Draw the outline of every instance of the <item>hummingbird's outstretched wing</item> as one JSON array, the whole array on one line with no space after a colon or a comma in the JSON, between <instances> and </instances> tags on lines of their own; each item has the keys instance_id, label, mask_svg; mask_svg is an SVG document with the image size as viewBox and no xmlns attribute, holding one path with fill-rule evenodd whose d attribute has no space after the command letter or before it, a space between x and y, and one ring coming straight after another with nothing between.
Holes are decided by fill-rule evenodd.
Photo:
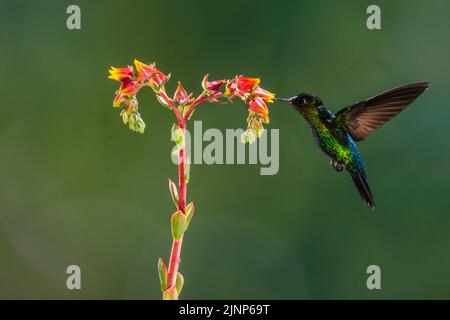
<instances>
[{"instance_id":1,"label":"hummingbird's outstretched wing","mask_svg":"<svg viewBox=\"0 0 450 320\"><path fill-rule=\"evenodd\" d=\"M429 82L417 82L394 88L368 99L358 102L339 111L336 115L336 124L346 129L351 135L354 140L359 141L364 140L367 136L399 113L415 100L421 94L429 87Z\"/></svg>"}]
</instances>

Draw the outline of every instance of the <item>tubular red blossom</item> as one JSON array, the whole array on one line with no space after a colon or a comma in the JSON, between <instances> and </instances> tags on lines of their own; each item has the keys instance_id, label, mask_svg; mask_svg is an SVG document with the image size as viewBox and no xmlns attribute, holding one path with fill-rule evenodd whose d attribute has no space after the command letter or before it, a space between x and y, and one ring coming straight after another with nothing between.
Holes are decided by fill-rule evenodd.
<instances>
[{"instance_id":1,"label":"tubular red blossom","mask_svg":"<svg viewBox=\"0 0 450 320\"><path fill-rule=\"evenodd\" d=\"M124 95L132 95L136 94L139 90L137 86L137 81L132 80L130 81L126 81L121 83L121 85L119 89L119 92Z\"/></svg>"},{"instance_id":2,"label":"tubular red blossom","mask_svg":"<svg viewBox=\"0 0 450 320\"><path fill-rule=\"evenodd\" d=\"M113 107L117 107L116 108L121 106L121 105L124 101L125 100L125 96L123 95L118 91L116 91L116 95L113 101Z\"/></svg>"},{"instance_id":3,"label":"tubular red blossom","mask_svg":"<svg viewBox=\"0 0 450 320\"><path fill-rule=\"evenodd\" d=\"M208 76L210 75L206 74L202 82L202 86L204 90L208 91L209 94L214 94L218 92L221 88L227 81L225 80L220 80L208 81Z\"/></svg>"},{"instance_id":4,"label":"tubular red blossom","mask_svg":"<svg viewBox=\"0 0 450 320\"><path fill-rule=\"evenodd\" d=\"M150 79L150 83L155 85L158 87L160 87L166 83L170 77L170 73L169 75L166 75L160 71L158 69L154 68L154 71Z\"/></svg>"},{"instance_id":5,"label":"tubular red blossom","mask_svg":"<svg viewBox=\"0 0 450 320\"><path fill-rule=\"evenodd\" d=\"M258 78L251 78L240 76L237 79L237 89L242 93L246 93L252 89L254 87L260 83L260 79Z\"/></svg>"},{"instance_id":6,"label":"tubular red blossom","mask_svg":"<svg viewBox=\"0 0 450 320\"><path fill-rule=\"evenodd\" d=\"M222 85L226 83L226 81L224 80L214 80L216 81L208 82L207 85L207 89L213 91L218 91L221 87Z\"/></svg>"},{"instance_id":7,"label":"tubular red blossom","mask_svg":"<svg viewBox=\"0 0 450 320\"><path fill-rule=\"evenodd\" d=\"M251 93L253 97L258 97L262 99L266 102L268 102L272 103L274 98L275 98L275 94L272 93L267 90L264 89L259 86L256 86L252 91L252 93Z\"/></svg>"},{"instance_id":8,"label":"tubular red blossom","mask_svg":"<svg viewBox=\"0 0 450 320\"><path fill-rule=\"evenodd\" d=\"M110 79L115 80L120 82L128 80L132 80L134 75L134 70L132 66L126 66L128 67L118 68L112 67L109 71L110 75L107 77Z\"/></svg>"},{"instance_id":9,"label":"tubular red blossom","mask_svg":"<svg viewBox=\"0 0 450 320\"><path fill-rule=\"evenodd\" d=\"M258 97L258 98L253 99L248 102L248 106L250 111L257 113L259 115L267 115L269 112L268 108L266 104L262 98Z\"/></svg>"},{"instance_id":10,"label":"tubular red blossom","mask_svg":"<svg viewBox=\"0 0 450 320\"><path fill-rule=\"evenodd\" d=\"M151 77L155 70L154 65L148 65L141 62L136 59L135 58L134 62L136 69L138 73L138 78L141 83L143 83L149 79Z\"/></svg>"},{"instance_id":11,"label":"tubular red blossom","mask_svg":"<svg viewBox=\"0 0 450 320\"><path fill-rule=\"evenodd\" d=\"M116 95L114 100L113 103L113 107L120 107L121 105L127 98L129 96L135 95L139 90L137 86L137 81L133 80L129 80L121 83L119 90L116 91Z\"/></svg>"}]
</instances>

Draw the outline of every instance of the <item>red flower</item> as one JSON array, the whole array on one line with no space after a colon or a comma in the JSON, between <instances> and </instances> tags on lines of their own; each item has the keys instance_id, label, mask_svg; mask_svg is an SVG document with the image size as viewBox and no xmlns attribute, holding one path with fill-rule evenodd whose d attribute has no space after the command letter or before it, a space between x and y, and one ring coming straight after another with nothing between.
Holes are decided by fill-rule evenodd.
<instances>
[{"instance_id":1,"label":"red flower","mask_svg":"<svg viewBox=\"0 0 450 320\"><path fill-rule=\"evenodd\" d=\"M202 82L202 86L204 90L208 91L209 94L214 94L218 92L221 88L227 81L225 80L217 80L209 82L208 80L208 76L210 75L206 74Z\"/></svg>"},{"instance_id":2,"label":"red flower","mask_svg":"<svg viewBox=\"0 0 450 320\"><path fill-rule=\"evenodd\" d=\"M124 101L125 100L125 96L123 95L118 91L116 91L116 95L113 101L113 107L117 107L116 108L121 106L121 105Z\"/></svg>"},{"instance_id":3,"label":"red flower","mask_svg":"<svg viewBox=\"0 0 450 320\"><path fill-rule=\"evenodd\" d=\"M259 78L249 78L241 76L240 75L237 79L237 89L242 93L246 93L261 82Z\"/></svg>"},{"instance_id":4,"label":"red flower","mask_svg":"<svg viewBox=\"0 0 450 320\"><path fill-rule=\"evenodd\" d=\"M116 96L113 102L113 106L115 107L119 107L127 98L129 96L135 95L139 90L137 86L137 81L131 80L132 81L128 81L122 82L120 86L118 91L116 91Z\"/></svg>"},{"instance_id":5,"label":"red flower","mask_svg":"<svg viewBox=\"0 0 450 320\"><path fill-rule=\"evenodd\" d=\"M132 66L126 66L128 67L118 68L112 67L109 71L110 75L107 77L110 79L115 80L120 82L128 80L132 80L134 75L134 70Z\"/></svg>"},{"instance_id":6,"label":"red flower","mask_svg":"<svg viewBox=\"0 0 450 320\"><path fill-rule=\"evenodd\" d=\"M154 85L158 88L165 84L168 80L170 78L170 74L168 75L166 75L160 71L158 69L154 68L154 71L150 79L150 83L152 87Z\"/></svg>"},{"instance_id":7,"label":"red flower","mask_svg":"<svg viewBox=\"0 0 450 320\"><path fill-rule=\"evenodd\" d=\"M224 91L225 96L229 97L230 98L238 97L245 98L242 96L251 90L251 89L260 83L260 79L258 78L251 78L240 76L238 76L234 79L230 81L227 81L226 86L225 93Z\"/></svg>"},{"instance_id":8,"label":"red flower","mask_svg":"<svg viewBox=\"0 0 450 320\"><path fill-rule=\"evenodd\" d=\"M125 95L132 95L136 94L139 90L137 86L137 81L132 80L130 81L122 82L122 83L119 89L120 92Z\"/></svg>"},{"instance_id":9,"label":"red flower","mask_svg":"<svg viewBox=\"0 0 450 320\"><path fill-rule=\"evenodd\" d=\"M248 103L249 110L256 113L261 116L266 115L269 113L268 107L267 106L263 99L259 97L256 98L251 100Z\"/></svg>"},{"instance_id":10,"label":"red flower","mask_svg":"<svg viewBox=\"0 0 450 320\"><path fill-rule=\"evenodd\" d=\"M151 77L155 70L154 65L148 65L141 62L136 59L135 58L134 62L136 69L138 73L138 77L140 82L143 83L149 79Z\"/></svg>"},{"instance_id":11,"label":"red flower","mask_svg":"<svg viewBox=\"0 0 450 320\"><path fill-rule=\"evenodd\" d=\"M222 86L222 85L226 83L226 81L224 80L214 80L216 81L208 82L207 85L207 89L211 91L217 92Z\"/></svg>"},{"instance_id":12,"label":"red flower","mask_svg":"<svg viewBox=\"0 0 450 320\"><path fill-rule=\"evenodd\" d=\"M262 99L266 102L268 102L272 103L274 98L275 98L275 94L272 93L264 89L259 86L256 86L252 91L252 96L254 97L258 97Z\"/></svg>"}]
</instances>

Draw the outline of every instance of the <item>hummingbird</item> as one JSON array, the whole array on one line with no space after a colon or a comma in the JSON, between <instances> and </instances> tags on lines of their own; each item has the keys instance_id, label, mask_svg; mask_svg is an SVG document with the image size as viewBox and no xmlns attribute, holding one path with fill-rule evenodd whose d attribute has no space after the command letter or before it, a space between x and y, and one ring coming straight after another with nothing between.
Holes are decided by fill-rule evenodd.
<instances>
[{"instance_id":1,"label":"hummingbird","mask_svg":"<svg viewBox=\"0 0 450 320\"><path fill-rule=\"evenodd\" d=\"M374 198L368 183L364 161L357 147L356 143L364 140L375 130L397 115L409 105L429 87L429 82L416 82L393 88L370 98L355 103L346 107L335 113L327 109L321 99L313 93L303 92L291 98L278 98L274 100L288 103L303 116L311 129L316 142L320 149L331 158L330 165L338 172L346 169L350 175L363 201L371 208L375 208Z\"/></svg>"}]
</instances>

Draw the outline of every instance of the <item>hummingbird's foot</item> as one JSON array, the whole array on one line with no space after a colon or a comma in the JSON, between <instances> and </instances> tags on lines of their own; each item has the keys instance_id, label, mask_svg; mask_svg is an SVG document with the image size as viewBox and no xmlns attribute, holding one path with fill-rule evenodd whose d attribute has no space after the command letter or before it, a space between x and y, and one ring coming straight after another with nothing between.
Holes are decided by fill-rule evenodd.
<instances>
[{"instance_id":1,"label":"hummingbird's foot","mask_svg":"<svg viewBox=\"0 0 450 320\"><path fill-rule=\"evenodd\" d=\"M341 163L337 161L333 160L332 161L331 159L330 164L337 172L341 172L344 168L344 165Z\"/></svg>"}]
</instances>

